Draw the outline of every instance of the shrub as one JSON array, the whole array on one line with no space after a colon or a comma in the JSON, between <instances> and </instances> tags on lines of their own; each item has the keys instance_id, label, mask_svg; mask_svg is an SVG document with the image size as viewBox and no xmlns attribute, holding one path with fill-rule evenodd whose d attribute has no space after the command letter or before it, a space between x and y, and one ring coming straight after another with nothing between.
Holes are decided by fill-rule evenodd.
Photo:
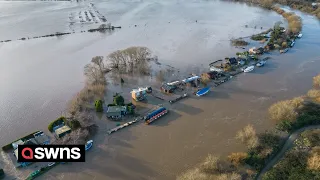
<instances>
[{"instance_id":1,"label":"shrub","mask_svg":"<svg viewBox=\"0 0 320 180\"><path fill-rule=\"evenodd\" d=\"M113 99L113 103L118 106L123 106L124 104L124 99L121 95L117 94L116 94Z\"/></svg>"},{"instance_id":2,"label":"shrub","mask_svg":"<svg viewBox=\"0 0 320 180\"><path fill-rule=\"evenodd\" d=\"M73 130L80 128L81 126L80 122L78 120L72 119L74 120L67 121L67 125Z\"/></svg>"},{"instance_id":3,"label":"shrub","mask_svg":"<svg viewBox=\"0 0 320 180\"><path fill-rule=\"evenodd\" d=\"M213 172L218 171L219 167L218 161L219 163L219 157L209 154L201 165L200 167L201 171L206 172Z\"/></svg>"},{"instance_id":4,"label":"shrub","mask_svg":"<svg viewBox=\"0 0 320 180\"><path fill-rule=\"evenodd\" d=\"M313 85L316 87L320 87L320 74L314 77L313 78Z\"/></svg>"},{"instance_id":5,"label":"shrub","mask_svg":"<svg viewBox=\"0 0 320 180\"><path fill-rule=\"evenodd\" d=\"M234 172L232 173L227 173L218 175L214 178L217 180L241 180L242 178L240 174Z\"/></svg>"},{"instance_id":6,"label":"shrub","mask_svg":"<svg viewBox=\"0 0 320 180\"><path fill-rule=\"evenodd\" d=\"M237 153L231 153L228 157L228 159L233 165L238 166L239 166L239 165L244 163L246 158L247 158L248 154L247 153L239 152Z\"/></svg>"},{"instance_id":7,"label":"shrub","mask_svg":"<svg viewBox=\"0 0 320 180\"><path fill-rule=\"evenodd\" d=\"M210 175L204 173L199 170L201 169L196 168L194 169L189 170L176 178L178 179L176 180L210 180Z\"/></svg>"},{"instance_id":8,"label":"shrub","mask_svg":"<svg viewBox=\"0 0 320 180\"><path fill-rule=\"evenodd\" d=\"M308 91L307 96L311 98L316 98L320 97L320 90L314 89L312 89Z\"/></svg>"},{"instance_id":9,"label":"shrub","mask_svg":"<svg viewBox=\"0 0 320 180\"><path fill-rule=\"evenodd\" d=\"M268 111L269 111L269 115L271 119L277 122L279 122L285 120L292 121L296 120L298 114L297 113L297 109L302 103L301 98L296 98L292 100L290 100L280 101L272 105L271 106Z\"/></svg>"},{"instance_id":10,"label":"shrub","mask_svg":"<svg viewBox=\"0 0 320 180\"><path fill-rule=\"evenodd\" d=\"M258 140L255 130L252 125L248 124L250 125L248 125L238 132L236 136L236 139L239 139L242 143L247 144L245 145L249 148L253 148L257 146L258 144Z\"/></svg>"},{"instance_id":11,"label":"shrub","mask_svg":"<svg viewBox=\"0 0 320 180\"><path fill-rule=\"evenodd\" d=\"M53 128L56 126L61 125L59 124L65 123L66 119L66 118L62 116L57 119L51 122L48 126L48 130L51 132L53 132Z\"/></svg>"},{"instance_id":12,"label":"shrub","mask_svg":"<svg viewBox=\"0 0 320 180\"><path fill-rule=\"evenodd\" d=\"M233 46L248 46L246 45L250 44L242 39L232 39L231 41Z\"/></svg>"},{"instance_id":13,"label":"shrub","mask_svg":"<svg viewBox=\"0 0 320 180\"><path fill-rule=\"evenodd\" d=\"M318 146L313 148L312 149L312 150L308 158L307 165L308 169L315 171L320 171L320 146Z\"/></svg>"},{"instance_id":14,"label":"shrub","mask_svg":"<svg viewBox=\"0 0 320 180\"><path fill-rule=\"evenodd\" d=\"M266 38L262 35L260 34L257 35L255 35L251 36L251 39L255 41L260 41Z\"/></svg>"},{"instance_id":15,"label":"shrub","mask_svg":"<svg viewBox=\"0 0 320 180\"><path fill-rule=\"evenodd\" d=\"M96 100L95 102L95 106L96 112L103 112L103 101L101 100Z\"/></svg>"}]
</instances>

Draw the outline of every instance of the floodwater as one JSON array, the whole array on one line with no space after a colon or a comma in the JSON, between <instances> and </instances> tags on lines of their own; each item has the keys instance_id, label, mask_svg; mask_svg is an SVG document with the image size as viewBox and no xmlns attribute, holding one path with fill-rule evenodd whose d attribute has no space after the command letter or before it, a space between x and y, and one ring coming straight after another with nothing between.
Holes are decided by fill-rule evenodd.
<instances>
[{"instance_id":1,"label":"floodwater","mask_svg":"<svg viewBox=\"0 0 320 180\"><path fill-rule=\"evenodd\" d=\"M218 1L118 1L112 0L93 2L96 8L114 25L121 25L122 29L111 34L77 34L56 38L48 38L14 42L0 44L0 144L4 145L27 133L40 129L45 130L48 122L60 115L69 99L82 88L84 80L82 74L83 67L94 55L106 55L115 50L132 46L148 46L159 58L160 62L171 65L187 72L194 71L197 67L206 66L209 62L231 55L240 50L229 46L231 37L244 37L268 28L282 18L275 13L244 5ZM87 154L86 163L75 163L57 167L44 175L43 179L139 179L174 179L176 175L197 164L209 153L225 155L233 151L240 151L244 148L234 140L235 132L250 123L260 132L272 127L273 123L267 120L266 114L268 106L276 101L304 94L311 86L312 77L318 73L320 65L319 51L320 47L320 22L310 16L302 14L304 35L288 53L280 56L276 51L266 66L251 73L243 74L216 88L207 96L199 98L190 98L174 104L170 113L150 126L140 124L116 133L110 137L106 135L107 127L105 122L99 120L100 130L95 139L94 148ZM13 20L8 21L1 12L0 25L8 30L1 29L1 39L14 39L31 35L41 35L58 31L62 32L70 30L69 15L87 10L89 2L83 2L78 5L73 2L51 2L44 5L39 2L0 2L0 9L11 7L7 12ZM95 25L76 23L72 25L76 31ZM47 18L58 24L55 28L51 23L46 27ZM27 18L28 22L25 26L18 21L22 18ZM46 8L35 8L42 5ZM23 6L18 3L28 4Z\"/></svg>"}]
</instances>

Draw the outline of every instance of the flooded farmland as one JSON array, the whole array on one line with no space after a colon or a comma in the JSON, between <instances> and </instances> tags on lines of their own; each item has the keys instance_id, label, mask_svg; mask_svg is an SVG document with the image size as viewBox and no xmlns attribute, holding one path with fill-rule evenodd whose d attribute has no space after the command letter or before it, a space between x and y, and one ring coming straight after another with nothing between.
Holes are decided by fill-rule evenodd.
<instances>
[{"instance_id":1,"label":"flooded farmland","mask_svg":"<svg viewBox=\"0 0 320 180\"><path fill-rule=\"evenodd\" d=\"M230 46L230 39L234 37L245 37L269 28L277 21L284 21L281 17L275 13L246 5L217 1L112 1L72 2L0 2L0 40L48 34L58 32L73 31L77 32L99 26L103 15L113 25L123 28L110 34L93 33L95 34L77 33L63 37L44 38L25 41L14 41L0 44L0 144L4 145L24 135L39 129L45 131L48 123L64 111L67 101L84 86L83 67L95 55L106 55L113 51L131 46L145 46L150 48L163 64L168 64L188 73L199 67L206 67L209 62L229 56L233 56L239 49ZM87 163L75 163L57 167L40 178L47 179L174 179L176 175L200 162L209 152L224 156L235 149L245 148L234 141L235 132L249 123L253 124L259 132L272 127L272 123L266 119L266 110L273 102L302 94L311 87L311 77L318 73L320 58L317 49L320 49L320 38L318 34L320 27L319 21L310 16L302 14L304 35L288 53L280 56L275 52L267 66L249 74L240 75L229 82L216 88L207 96L200 98L190 98L174 104L170 114L150 126L140 124L110 136L106 134L108 128L105 122L99 121L100 129L95 139L95 146L87 156ZM91 22L81 18L85 12L95 14L90 16Z\"/></svg>"}]
</instances>

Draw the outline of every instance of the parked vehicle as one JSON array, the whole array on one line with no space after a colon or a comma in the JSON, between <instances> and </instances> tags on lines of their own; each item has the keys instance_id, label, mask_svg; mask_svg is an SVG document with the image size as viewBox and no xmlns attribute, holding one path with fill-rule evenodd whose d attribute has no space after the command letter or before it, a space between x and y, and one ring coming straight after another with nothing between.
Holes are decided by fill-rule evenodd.
<instances>
[{"instance_id":1,"label":"parked vehicle","mask_svg":"<svg viewBox=\"0 0 320 180\"><path fill-rule=\"evenodd\" d=\"M302 38L303 34L302 36L302 33L299 33L297 37L298 38Z\"/></svg>"},{"instance_id":2,"label":"parked vehicle","mask_svg":"<svg viewBox=\"0 0 320 180\"><path fill-rule=\"evenodd\" d=\"M291 45L290 43L290 47L293 47L295 45L295 41L292 41Z\"/></svg>"},{"instance_id":3,"label":"parked vehicle","mask_svg":"<svg viewBox=\"0 0 320 180\"><path fill-rule=\"evenodd\" d=\"M284 53L288 52L289 49L287 48L283 49L282 50L281 48L280 53Z\"/></svg>"}]
</instances>

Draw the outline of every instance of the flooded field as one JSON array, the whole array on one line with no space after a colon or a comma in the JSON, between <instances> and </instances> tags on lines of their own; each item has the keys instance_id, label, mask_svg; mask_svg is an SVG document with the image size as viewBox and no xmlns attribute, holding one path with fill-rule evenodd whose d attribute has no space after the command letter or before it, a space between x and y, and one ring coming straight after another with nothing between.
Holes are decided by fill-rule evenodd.
<instances>
[{"instance_id":1,"label":"flooded field","mask_svg":"<svg viewBox=\"0 0 320 180\"><path fill-rule=\"evenodd\" d=\"M230 46L229 40L233 37L244 37L268 28L281 19L277 14L254 7L238 4L216 1L110 1L92 2L97 10L113 25L120 25L124 28L111 34L77 34L56 38L48 38L25 41L16 41L0 44L0 146L37 129L45 131L48 123L62 113L68 100L83 87L83 67L95 55L106 55L115 50L133 46L147 46L158 56L161 63L174 66L185 72L194 72L207 66L209 62L228 56L233 56L239 50ZM199 162L209 153L224 155L234 150L244 148L233 139L237 130L251 122L259 132L272 127L272 123L266 119L266 111L269 105L278 100L304 94L311 86L311 77L319 72L320 58L318 53L320 38L318 34L320 27L320 22L307 15L302 15L304 25L303 30L304 35L288 53L280 56L276 51L266 66L251 73L241 75L214 89L208 96L183 100L172 105L172 111L166 116L149 126L142 124L135 125L111 136L107 135L108 125L102 120L97 122L100 126L100 131L95 140L94 148L87 154L86 163L76 163L58 166L39 179L47 179L174 179L176 175ZM0 20L1 28L0 33L1 39L14 39L31 35L39 35L69 30L70 26L70 15L84 11L90 6L90 2L82 2L78 4L74 2L0 2L1 15ZM74 28L78 30L92 26L97 26L101 23L76 23L82 20L75 20ZM20 174L21 178L26 174Z\"/></svg>"}]
</instances>

